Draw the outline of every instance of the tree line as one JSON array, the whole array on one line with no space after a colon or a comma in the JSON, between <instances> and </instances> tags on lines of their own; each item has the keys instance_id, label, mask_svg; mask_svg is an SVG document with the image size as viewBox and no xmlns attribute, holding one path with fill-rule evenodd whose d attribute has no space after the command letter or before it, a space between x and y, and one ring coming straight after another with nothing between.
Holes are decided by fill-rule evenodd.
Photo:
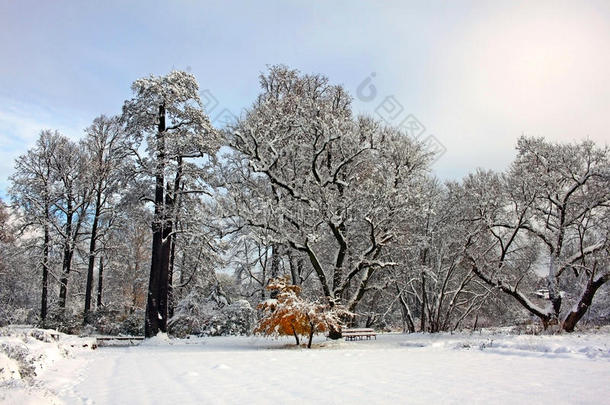
<instances>
[{"instance_id":1,"label":"tree line","mask_svg":"<svg viewBox=\"0 0 610 405\"><path fill-rule=\"evenodd\" d=\"M561 144L530 137L519 138L516 158L503 173L478 169L459 181L441 182L430 173L435 154L397 128L353 112L350 93L321 75L304 73L282 66L274 66L260 76L260 94L251 106L225 128L214 128L204 110L195 76L181 71L136 80L119 116L96 118L77 142L53 130L43 130L32 148L16 160L9 191L10 201L0 212L2 255L0 259L0 304L5 322L36 321L43 325L79 329L121 324L135 333L141 330L149 337L172 329L173 325L204 325L195 332L214 329L205 314L239 307L238 312L269 297L269 282L284 276L306 298L329 307L345 308L354 324L435 332L491 324L512 324L536 318L542 326L572 331L584 317L603 323L609 319L610 179L608 148L589 141Z\"/></svg>"}]
</instances>

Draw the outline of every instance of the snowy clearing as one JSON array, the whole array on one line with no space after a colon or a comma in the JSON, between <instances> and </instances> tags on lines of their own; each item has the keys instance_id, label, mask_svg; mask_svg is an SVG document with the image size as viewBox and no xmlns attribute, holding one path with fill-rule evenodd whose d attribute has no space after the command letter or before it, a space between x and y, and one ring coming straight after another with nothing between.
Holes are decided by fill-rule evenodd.
<instances>
[{"instance_id":1,"label":"snowy clearing","mask_svg":"<svg viewBox=\"0 0 610 405\"><path fill-rule=\"evenodd\" d=\"M27 384L16 380L0 382L0 403L108 404L135 403L150 404L175 403L179 404L314 403L584 403L610 403L610 335L607 331L598 334L547 336L515 335L484 333L467 334L409 335L393 334L379 335L378 340L349 342L330 341L318 336L314 350L293 347L290 340L272 340L256 337L224 337L177 340L158 337L133 347L111 347L87 350L76 344L66 356L49 357L44 370L40 370L34 382ZM68 337L61 335L60 342L29 342L41 354L39 345L47 344L50 354ZM15 337L0 337L1 345Z\"/></svg>"}]
</instances>

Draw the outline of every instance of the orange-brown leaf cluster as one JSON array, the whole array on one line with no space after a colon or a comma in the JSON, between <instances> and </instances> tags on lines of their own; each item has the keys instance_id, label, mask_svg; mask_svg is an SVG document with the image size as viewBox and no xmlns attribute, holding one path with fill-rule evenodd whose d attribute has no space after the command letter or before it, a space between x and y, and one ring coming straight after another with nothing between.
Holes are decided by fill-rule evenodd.
<instances>
[{"instance_id":1,"label":"orange-brown leaf cluster","mask_svg":"<svg viewBox=\"0 0 610 405\"><path fill-rule=\"evenodd\" d=\"M271 280L267 289L278 292L276 298L267 300L259 304L258 308L265 313L254 332L258 333L276 336L291 335L296 336L310 336L315 333L327 331L331 327L338 327L340 323L339 314L344 311L338 308L330 308L326 305L307 301L300 297L301 287L290 284L288 277Z\"/></svg>"}]
</instances>

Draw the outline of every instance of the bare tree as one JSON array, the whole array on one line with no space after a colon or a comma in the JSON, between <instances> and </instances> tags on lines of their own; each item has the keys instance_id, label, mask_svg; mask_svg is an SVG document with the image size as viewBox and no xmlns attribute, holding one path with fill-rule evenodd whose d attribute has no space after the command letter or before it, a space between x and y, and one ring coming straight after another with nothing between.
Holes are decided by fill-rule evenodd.
<instances>
[{"instance_id":1,"label":"bare tree","mask_svg":"<svg viewBox=\"0 0 610 405\"><path fill-rule=\"evenodd\" d=\"M88 162L87 179L92 189L92 217L88 257L87 276L85 293L84 322L88 324L92 301L95 260L97 255L98 241L113 223L116 216L115 207L120 184L123 180L124 171L121 170L128 152L123 129L118 118L109 118L102 115L94 120L93 124L87 129L84 144ZM102 288L102 281L98 280L98 288ZM99 267L103 267L102 260Z\"/></svg>"},{"instance_id":2,"label":"bare tree","mask_svg":"<svg viewBox=\"0 0 610 405\"><path fill-rule=\"evenodd\" d=\"M467 235L461 223L462 219L461 204L450 191L450 187L443 187L432 179L424 192L422 209L419 216L414 216L410 231L401 238L402 243L393 250L392 254L395 262L399 263L388 281L388 286L395 283L396 300L401 309L405 329L414 333L416 325L415 318L419 316L419 327L421 331L435 332L457 329L466 318L480 309L491 291L482 285L470 268L464 264L463 256Z\"/></svg>"},{"instance_id":3,"label":"bare tree","mask_svg":"<svg viewBox=\"0 0 610 405\"><path fill-rule=\"evenodd\" d=\"M481 231L472 235L474 249L469 252L474 272L486 283L511 296L530 312L540 318L545 326L558 322L565 331L572 331L591 304L596 291L610 279L608 264L608 231L607 220L610 203L610 185L608 173L608 148L598 148L590 142L563 145L550 143L541 139L521 138L518 145L519 154L510 171L504 176L481 172L465 181L465 198L473 208L467 216ZM543 290L552 305L548 307L528 297L527 289L532 289L532 281L542 276L547 284ZM567 314L562 312L564 299L573 301Z\"/></svg>"},{"instance_id":4,"label":"bare tree","mask_svg":"<svg viewBox=\"0 0 610 405\"><path fill-rule=\"evenodd\" d=\"M83 147L62 136L59 140L55 153L51 156L51 164L57 177L58 193L56 203L52 206L53 215L64 218L62 222L54 222L56 231L61 237L63 248L63 258L60 279L59 308L66 308L68 284L77 243L82 234L82 226L86 223L91 194L91 188L85 176L87 162Z\"/></svg>"},{"instance_id":5,"label":"bare tree","mask_svg":"<svg viewBox=\"0 0 610 405\"><path fill-rule=\"evenodd\" d=\"M48 308L48 296L50 265L51 233L54 221L51 210L58 197L54 185L57 180L53 165L53 159L62 137L57 131L46 130L41 132L35 146L15 161L15 174L10 178L11 186L9 192L13 201L23 212L25 221L22 227L22 232L30 228L40 232L42 236L39 246L41 251L40 262L42 276L41 287L41 296L40 317L43 324L47 316Z\"/></svg>"}]
</instances>

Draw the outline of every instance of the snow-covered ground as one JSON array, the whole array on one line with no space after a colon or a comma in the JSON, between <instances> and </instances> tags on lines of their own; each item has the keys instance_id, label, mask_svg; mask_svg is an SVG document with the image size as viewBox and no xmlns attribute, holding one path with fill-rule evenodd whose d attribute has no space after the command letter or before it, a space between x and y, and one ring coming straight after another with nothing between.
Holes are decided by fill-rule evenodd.
<instances>
[{"instance_id":1,"label":"snow-covered ground","mask_svg":"<svg viewBox=\"0 0 610 405\"><path fill-rule=\"evenodd\" d=\"M316 340L316 348L309 350L291 346L292 340L271 340L258 337L232 337L177 340L158 337L133 347L108 347L91 350L74 343L74 339L61 334L59 342L28 342L35 352L40 353L40 344L48 345L51 354L64 338L72 343L63 345L68 354L48 357L34 379L27 384L16 379L0 382L0 403L133 404L150 404L357 403L506 403L517 404L610 403L610 329L595 334L547 336L513 335L490 333L426 335L422 334L402 335L396 334L380 335L377 340L352 342ZM6 343L7 337L0 337L0 344Z\"/></svg>"}]
</instances>

